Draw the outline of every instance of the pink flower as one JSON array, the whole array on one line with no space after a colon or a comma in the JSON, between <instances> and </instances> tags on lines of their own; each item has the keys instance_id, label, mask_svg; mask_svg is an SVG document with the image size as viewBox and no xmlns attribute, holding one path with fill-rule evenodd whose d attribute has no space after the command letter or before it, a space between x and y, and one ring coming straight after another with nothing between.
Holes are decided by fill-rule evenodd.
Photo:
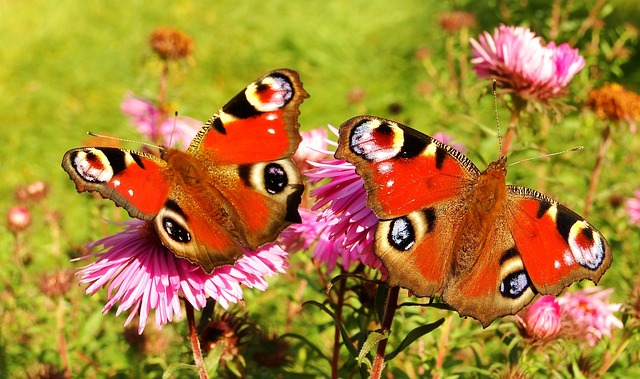
<instances>
[{"instance_id":1,"label":"pink flower","mask_svg":"<svg viewBox=\"0 0 640 379\"><path fill-rule=\"evenodd\" d=\"M9 211L7 217L8 229L13 233L17 233L22 231L26 229L31 223L31 218L29 210L27 208L20 206L13 206Z\"/></svg>"},{"instance_id":2,"label":"pink flower","mask_svg":"<svg viewBox=\"0 0 640 379\"><path fill-rule=\"evenodd\" d=\"M302 222L298 224L292 224L281 233L277 241L280 246L289 253L309 249L319 237L326 226L322 223L317 221L318 213L312 210L304 208L299 208L298 210L302 220Z\"/></svg>"},{"instance_id":3,"label":"pink flower","mask_svg":"<svg viewBox=\"0 0 640 379\"><path fill-rule=\"evenodd\" d=\"M466 148L463 144L454 143L454 138L448 135L444 132L437 132L431 137L443 143L448 145L453 148L461 152L466 154Z\"/></svg>"},{"instance_id":4,"label":"pink flower","mask_svg":"<svg viewBox=\"0 0 640 379\"><path fill-rule=\"evenodd\" d=\"M330 152L327 151L327 131L323 128L317 128L310 131L300 133L302 140L295 153L292 158L302 173L304 173L313 166L309 162L318 162L323 159L325 159Z\"/></svg>"},{"instance_id":5,"label":"pink flower","mask_svg":"<svg viewBox=\"0 0 640 379\"><path fill-rule=\"evenodd\" d=\"M564 295L557 299L561 309L563 320L563 329L566 329L566 333L578 339L584 339L592 347L605 336L610 336L612 328L622 328L623 324L614 314L614 312L620 311L622 304L609 304L609 297L613 291L613 289L602 290L596 287L588 288L572 293Z\"/></svg>"},{"instance_id":6,"label":"pink flower","mask_svg":"<svg viewBox=\"0 0 640 379\"><path fill-rule=\"evenodd\" d=\"M640 226L640 188L634 192L634 197L627 199L625 208L630 218L631 222L639 226Z\"/></svg>"},{"instance_id":7,"label":"pink flower","mask_svg":"<svg viewBox=\"0 0 640 379\"><path fill-rule=\"evenodd\" d=\"M116 316L125 311L130 311L125 326L139 313L138 331L142 334L151 310L155 311L155 320L158 327L181 317L180 298L185 298L196 310L205 307L207 296L216 301L224 308L228 308L229 303L236 303L243 298L242 285L264 291L268 287L264 277L284 272L288 265L286 261L288 254L275 244L268 244L255 251L248 251L232 266L222 266L217 268L210 274L205 273L200 267L176 256L161 243L148 223L138 220L132 220L125 223L126 227L124 231L92 243L90 247L104 246L100 250L82 258L95 257L96 261L89 264L79 270L80 282L89 284L85 292L91 296L106 285L108 301L103 310L104 314L117 304Z\"/></svg>"},{"instance_id":8,"label":"pink flower","mask_svg":"<svg viewBox=\"0 0 640 379\"><path fill-rule=\"evenodd\" d=\"M331 158L312 164L315 168L307 172L311 182L315 183L328 179L326 183L311 190L312 196L316 198L316 203L312 209L319 210L318 222L324 223L326 227L314 249L313 254L314 258L326 264L329 272L333 269L339 257L342 262L342 267L346 269L354 262L359 261L375 269L382 268L381 261L373 254L375 232L378 220L373 211L366 206L366 193L364 189L362 179L356 174L354 166L347 162ZM333 133L337 135L337 130L330 126Z\"/></svg>"},{"instance_id":9,"label":"pink flower","mask_svg":"<svg viewBox=\"0 0 640 379\"><path fill-rule=\"evenodd\" d=\"M561 311L560 306L554 296L546 295L540 297L521 312L516 318L520 324L523 333L525 337L538 341L543 341L552 339L558 336L561 329Z\"/></svg>"},{"instance_id":10,"label":"pink flower","mask_svg":"<svg viewBox=\"0 0 640 379\"><path fill-rule=\"evenodd\" d=\"M203 125L203 123L195 119L183 116L172 116L168 117L161 109L159 109L149 101L144 99L138 98L132 95L127 95L121 104L121 108L123 112L137 128L139 132L147 137L156 143L160 143L164 146L176 146L178 142L182 142L182 147L186 149L195 135Z\"/></svg>"},{"instance_id":11,"label":"pink flower","mask_svg":"<svg viewBox=\"0 0 640 379\"><path fill-rule=\"evenodd\" d=\"M572 49L565 43L558 46L553 42L543 46L540 37L536 36L530 29L522 27L507 26L503 25L495 29L493 36L486 32L480 35L477 41L471 38L470 42L473 48L472 62L474 70L480 78L495 79L500 87L516 94L522 99L544 101L561 96L564 88L571 80L575 74L581 70L585 64L584 58L580 56L577 49Z\"/></svg>"}]
</instances>

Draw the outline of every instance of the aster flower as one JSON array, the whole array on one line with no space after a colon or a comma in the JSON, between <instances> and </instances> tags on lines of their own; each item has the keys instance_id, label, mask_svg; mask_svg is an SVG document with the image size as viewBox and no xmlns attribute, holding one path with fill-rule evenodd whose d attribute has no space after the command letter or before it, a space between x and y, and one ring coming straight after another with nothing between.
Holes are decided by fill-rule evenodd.
<instances>
[{"instance_id":1,"label":"aster flower","mask_svg":"<svg viewBox=\"0 0 640 379\"><path fill-rule=\"evenodd\" d=\"M623 324L614 314L614 312L620 311L622 304L609 304L609 298L614 289L602 290L596 287L588 288L572 293L564 295L557 299L561 309L563 320L563 328L565 333L575 338L584 340L592 347L605 336L610 336L612 328L622 328Z\"/></svg>"},{"instance_id":2,"label":"aster flower","mask_svg":"<svg viewBox=\"0 0 640 379\"><path fill-rule=\"evenodd\" d=\"M105 313L118 304L116 316L125 311L131 312L124 325L128 325L137 314L139 318L138 332L142 334L151 310L155 311L155 320L158 327L181 317L180 297L199 310L206 305L207 296L216 301L224 308L228 308L229 303L236 303L243 298L241 285L263 291L268 287L264 277L284 272L288 265L286 261L288 254L275 244L268 244L255 251L248 251L232 266L217 267L211 274L207 274L197 265L176 257L170 250L163 246L148 223L138 220L131 220L125 223L126 227L124 231L92 243L90 247L102 246L102 249L84 258L93 257L97 259L79 270L80 282L88 284L86 293L93 296L100 288L107 287L108 302L103 309Z\"/></svg>"},{"instance_id":3,"label":"aster flower","mask_svg":"<svg viewBox=\"0 0 640 379\"><path fill-rule=\"evenodd\" d=\"M161 27L163 28L158 28L153 31L149 40L149 43L154 52L162 59L166 61L171 60L176 60L186 58L190 56L194 49L194 42L192 38L183 32L177 29L169 27Z\"/></svg>"},{"instance_id":4,"label":"aster flower","mask_svg":"<svg viewBox=\"0 0 640 379\"><path fill-rule=\"evenodd\" d=\"M630 221L636 225L640 226L640 188L634 192L634 197L627 199L625 208L630 218Z\"/></svg>"},{"instance_id":5,"label":"aster flower","mask_svg":"<svg viewBox=\"0 0 640 379\"><path fill-rule=\"evenodd\" d=\"M438 19L440 25L443 30L450 33L455 32L461 29L466 28L473 27L476 23L476 18L474 14L469 12L461 11L454 11L450 12L447 12L439 15Z\"/></svg>"},{"instance_id":6,"label":"aster flower","mask_svg":"<svg viewBox=\"0 0 640 379\"><path fill-rule=\"evenodd\" d=\"M540 37L527 28L501 25L492 35L486 32L480 35L477 40L472 38L470 42L473 48L472 61L474 71L481 78L495 79L500 87L524 100L535 100L543 103L563 95L565 86L570 82L574 75L584 67L586 61L579 54L577 49L570 48L568 44L564 43L558 46L552 41L544 47Z\"/></svg>"},{"instance_id":7,"label":"aster flower","mask_svg":"<svg viewBox=\"0 0 640 379\"><path fill-rule=\"evenodd\" d=\"M121 105L122 110L139 132L155 142L160 143L164 146L175 146L178 141L184 149L188 148L191 141L203 124L202 122L192 118L183 116L171 117L167 117L166 113L149 101L129 94L125 98Z\"/></svg>"},{"instance_id":8,"label":"aster flower","mask_svg":"<svg viewBox=\"0 0 640 379\"><path fill-rule=\"evenodd\" d=\"M23 231L28 228L31 223L31 218L29 210L27 208L20 206L13 206L9 211L7 215L7 224L8 228L11 232L15 234Z\"/></svg>"},{"instance_id":9,"label":"aster flower","mask_svg":"<svg viewBox=\"0 0 640 379\"><path fill-rule=\"evenodd\" d=\"M546 295L538 298L535 302L531 304L516 316L521 331L524 336L535 341L548 341L558 336L561 329L561 311L560 306L554 296Z\"/></svg>"},{"instance_id":10,"label":"aster flower","mask_svg":"<svg viewBox=\"0 0 640 379\"><path fill-rule=\"evenodd\" d=\"M301 217L301 223L291 225L282 232L278 238L277 242L285 251L292 252L306 250L310 248L318 239L326 227L323 223L317 221L318 217L318 212L304 208L299 208L298 210Z\"/></svg>"},{"instance_id":11,"label":"aster flower","mask_svg":"<svg viewBox=\"0 0 640 379\"><path fill-rule=\"evenodd\" d=\"M327 131L323 128L317 128L306 132L300 132L302 140L295 153L292 158L302 173L304 173L313 166L308 162L318 162L327 157Z\"/></svg>"},{"instance_id":12,"label":"aster flower","mask_svg":"<svg viewBox=\"0 0 640 379\"><path fill-rule=\"evenodd\" d=\"M600 88L594 89L589 93L586 105L594 111L601 118L608 119L615 122L623 120L629 123L632 132L636 133L636 126L635 121L640 119L640 95L634 92L628 90L616 83L607 83Z\"/></svg>"},{"instance_id":13,"label":"aster flower","mask_svg":"<svg viewBox=\"0 0 640 379\"><path fill-rule=\"evenodd\" d=\"M317 183L327 179L327 182L311 190L312 196L316 198L316 203L312 209L319 212L317 222L324 224L324 230L319 233L320 237L313 250L313 258L326 265L329 273L340 259L343 268L347 268L353 263L358 261L374 269L381 269L383 279L387 275L381 262L374 253L374 242L378 219L373 212L366 204L367 193L364 188L364 183L352 164L342 160L330 158L312 164L315 168L307 172L311 183ZM444 133L435 133L434 138L444 143L450 143L453 139ZM455 144L454 148L464 152L465 146ZM338 131L333 126L328 125L333 134L338 135ZM335 141L329 143L336 145Z\"/></svg>"},{"instance_id":14,"label":"aster flower","mask_svg":"<svg viewBox=\"0 0 640 379\"><path fill-rule=\"evenodd\" d=\"M375 269L382 268L381 262L373 253L373 241L378 220L373 211L366 206L366 193L364 189L362 180L355 171L355 167L347 162L331 158L314 164L315 168L306 173L313 184L328 178L328 182L312 190L312 196L316 198L316 203L312 209L319 210L318 222L324 223L326 227L314 249L313 254L314 258L327 265L328 271L332 270L338 259L341 258L343 268L349 267L352 262L359 261Z\"/></svg>"}]
</instances>

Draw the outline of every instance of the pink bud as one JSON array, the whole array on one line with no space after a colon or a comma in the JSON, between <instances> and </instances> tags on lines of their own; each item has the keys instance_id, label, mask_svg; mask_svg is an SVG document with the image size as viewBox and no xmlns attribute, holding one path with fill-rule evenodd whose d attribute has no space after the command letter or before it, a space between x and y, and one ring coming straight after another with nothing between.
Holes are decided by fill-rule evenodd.
<instances>
[{"instance_id":1,"label":"pink bud","mask_svg":"<svg viewBox=\"0 0 640 379\"><path fill-rule=\"evenodd\" d=\"M15 206L10 209L8 216L8 227L11 232L17 233L26 229L30 225L31 221L30 213L27 208L19 206Z\"/></svg>"}]
</instances>

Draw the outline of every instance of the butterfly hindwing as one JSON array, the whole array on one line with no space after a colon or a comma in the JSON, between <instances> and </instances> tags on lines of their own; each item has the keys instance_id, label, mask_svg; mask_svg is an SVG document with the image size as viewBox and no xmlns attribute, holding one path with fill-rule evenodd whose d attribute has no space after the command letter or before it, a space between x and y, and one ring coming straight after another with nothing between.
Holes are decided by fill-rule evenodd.
<instances>
[{"instance_id":1,"label":"butterfly hindwing","mask_svg":"<svg viewBox=\"0 0 640 379\"><path fill-rule=\"evenodd\" d=\"M529 276L537 290L544 294L558 294L565 286L582 279L588 279L597 283L613 260L610 248L603 235L575 212L540 193L531 189L517 186L508 186L508 206L505 214L512 234Z\"/></svg>"}]
</instances>

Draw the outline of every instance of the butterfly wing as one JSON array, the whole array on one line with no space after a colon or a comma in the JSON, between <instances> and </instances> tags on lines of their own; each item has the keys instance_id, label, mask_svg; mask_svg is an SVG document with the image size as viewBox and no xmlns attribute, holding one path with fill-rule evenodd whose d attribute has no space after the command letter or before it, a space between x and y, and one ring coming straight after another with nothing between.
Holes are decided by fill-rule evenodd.
<instances>
[{"instance_id":1,"label":"butterfly wing","mask_svg":"<svg viewBox=\"0 0 640 379\"><path fill-rule=\"evenodd\" d=\"M292 223L301 221L297 210L304 188L301 174L291 159L300 141L298 118L300 105L307 95L296 72L282 69L271 72L258 79L237 95L210 119L195 137L187 152L194 160L175 153L176 159L168 158L170 163L181 176L196 176L199 190L187 191L188 195L170 198L182 212L177 215L176 220L189 219L183 225L193 227L193 237L201 241L196 247L173 244L172 249L179 255L188 255L208 271L204 264L197 259L198 254L210 256L210 261L217 261L216 265L232 263L241 255L241 246L253 249L276 239L280 232ZM219 240L220 232L210 233L202 225L227 231L223 239ZM226 235L230 233L241 244L230 244Z\"/></svg>"},{"instance_id":2,"label":"butterfly wing","mask_svg":"<svg viewBox=\"0 0 640 379\"><path fill-rule=\"evenodd\" d=\"M336 158L346 160L354 165L358 174L363 178L368 195L367 204L380 219L390 219L405 215L413 211L427 208L460 196L469 190L479 173L477 167L460 152L426 135L399 123L371 116L359 116L351 119L341 125Z\"/></svg>"},{"instance_id":3,"label":"butterfly wing","mask_svg":"<svg viewBox=\"0 0 640 379\"><path fill-rule=\"evenodd\" d=\"M587 279L597 283L612 262L612 255L609 245L602 234L578 214L537 191L524 187L508 186L507 205L505 209L505 215L518 252L522 259L527 273L537 291L544 294L558 294L565 287L576 281Z\"/></svg>"},{"instance_id":4,"label":"butterfly wing","mask_svg":"<svg viewBox=\"0 0 640 379\"><path fill-rule=\"evenodd\" d=\"M368 116L352 118L341 126L336 158L346 160L354 165L358 174L363 178L367 195L367 203L380 219L376 233L376 253L388 271L390 284L408 288L420 296L433 296L443 292L455 257L454 253L460 233L462 216L466 211L466 205L460 200L471 190L479 172L476 166L462 154L432 138L408 127L389 120Z\"/></svg>"},{"instance_id":5,"label":"butterfly wing","mask_svg":"<svg viewBox=\"0 0 640 379\"><path fill-rule=\"evenodd\" d=\"M69 150L63 157L62 166L76 185L78 192L87 191L97 192L104 198L112 199L118 206L125 208L132 217L147 220L152 220L163 206L169 192L171 184L166 178L167 168L167 163L161 159L144 153L109 147L87 147ZM148 191L149 186L154 188L153 192Z\"/></svg>"},{"instance_id":6,"label":"butterfly wing","mask_svg":"<svg viewBox=\"0 0 640 379\"><path fill-rule=\"evenodd\" d=\"M76 185L78 192L88 191L97 192L103 197L111 200L128 211L130 216L148 221L153 221L160 240L178 256L199 264L208 272L218 265L231 263L243 253L242 248L233 234L218 222L223 211L218 205L217 209L210 204L206 210L198 209L187 216L178 204L197 204L185 188L183 183L176 178L176 173L163 159L140 152L108 147L88 147L69 150L63 157L62 166Z\"/></svg>"},{"instance_id":7,"label":"butterfly wing","mask_svg":"<svg viewBox=\"0 0 640 379\"><path fill-rule=\"evenodd\" d=\"M271 71L255 81L238 94L213 116L209 119L193 140L188 150L191 154L213 162L217 165L239 165L271 161L292 156L301 140L298 120L300 104L308 97L296 72L288 69Z\"/></svg>"}]
</instances>

